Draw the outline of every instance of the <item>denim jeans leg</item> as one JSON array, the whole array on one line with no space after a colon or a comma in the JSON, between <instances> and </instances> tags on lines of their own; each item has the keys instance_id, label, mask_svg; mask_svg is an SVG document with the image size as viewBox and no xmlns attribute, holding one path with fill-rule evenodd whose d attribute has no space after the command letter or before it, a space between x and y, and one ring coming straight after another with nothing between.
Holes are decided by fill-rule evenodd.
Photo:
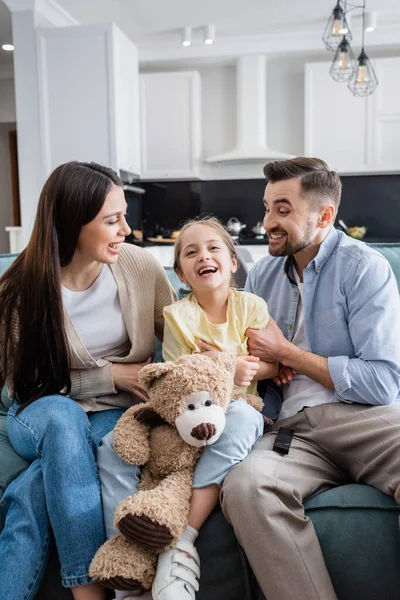
<instances>
[{"instance_id":1,"label":"denim jeans leg","mask_svg":"<svg viewBox=\"0 0 400 600\"><path fill-rule=\"evenodd\" d=\"M248 404L244 399L232 401L228 407L226 415L226 424L224 430L219 438L214 444L206 446L196 466L194 474L193 487L201 488L215 483L221 487L225 477L230 469L245 459L253 446L263 436L264 422L261 414Z\"/></svg>"},{"instance_id":2,"label":"denim jeans leg","mask_svg":"<svg viewBox=\"0 0 400 600\"><path fill-rule=\"evenodd\" d=\"M34 600L39 587L48 561L48 556L50 536L50 526L45 499L42 472L40 459L37 459L7 487L2 500L4 510L6 514L5 526L0 536L0 597L9 600Z\"/></svg>"},{"instance_id":3,"label":"denim jeans leg","mask_svg":"<svg viewBox=\"0 0 400 600\"><path fill-rule=\"evenodd\" d=\"M113 525L115 510L119 503L127 497L133 494L138 488L140 477L140 469L138 466L129 464L122 460L114 450L113 441L113 430L102 439L97 451L97 460L101 485L101 489L106 535L108 539L117 532Z\"/></svg>"},{"instance_id":4,"label":"denim jeans leg","mask_svg":"<svg viewBox=\"0 0 400 600\"><path fill-rule=\"evenodd\" d=\"M63 585L69 587L84 585L91 582L88 571L91 560L99 546L104 542L105 536L100 494L100 489L95 458L95 445L88 416L76 402L63 396L55 395L38 399L17 415L15 407L11 407L8 418L8 428L11 441L16 451L29 461L39 458L42 474L41 484L44 489L44 496L60 559ZM93 428L98 439L107 432L107 427L113 427L122 411L109 411L115 413L114 418L109 415L99 416L94 419ZM28 534L25 542L28 547L33 542ZM16 538L20 535L18 527L12 534ZM43 531L40 548L45 544ZM18 562L25 558L23 552ZM25 526L31 527L30 520ZM103 420L106 427L101 426Z\"/></svg>"}]
</instances>

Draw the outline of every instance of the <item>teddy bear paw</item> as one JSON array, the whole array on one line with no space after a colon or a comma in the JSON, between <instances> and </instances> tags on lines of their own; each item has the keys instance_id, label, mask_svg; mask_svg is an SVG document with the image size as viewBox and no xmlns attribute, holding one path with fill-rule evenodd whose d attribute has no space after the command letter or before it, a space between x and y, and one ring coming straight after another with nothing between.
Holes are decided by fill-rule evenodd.
<instances>
[{"instance_id":1,"label":"teddy bear paw","mask_svg":"<svg viewBox=\"0 0 400 600\"><path fill-rule=\"evenodd\" d=\"M144 515L136 515L128 514L119 520L118 527L121 533L127 538L138 543L144 548L151 550L163 550L171 544L173 537L168 528L164 526Z\"/></svg>"},{"instance_id":2,"label":"teddy bear paw","mask_svg":"<svg viewBox=\"0 0 400 600\"><path fill-rule=\"evenodd\" d=\"M119 534L111 538L104 544L99 549L95 555L90 566L90 576L99 583L105 587L116 589L141 591L150 590L155 575L156 565L156 553L139 546Z\"/></svg>"}]
</instances>

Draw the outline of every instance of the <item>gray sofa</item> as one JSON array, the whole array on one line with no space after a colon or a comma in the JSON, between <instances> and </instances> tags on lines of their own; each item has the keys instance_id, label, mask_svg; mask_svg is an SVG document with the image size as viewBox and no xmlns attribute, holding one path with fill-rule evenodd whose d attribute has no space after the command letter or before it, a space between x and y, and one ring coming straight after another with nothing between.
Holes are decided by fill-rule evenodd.
<instances>
[{"instance_id":1,"label":"gray sofa","mask_svg":"<svg viewBox=\"0 0 400 600\"><path fill-rule=\"evenodd\" d=\"M308 499L305 505L307 516L311 518L315 526L329 572L339 600L398 600L400 596L400 561L399 508L392 498L368 486L356 484L350 484L327 491ZM250 569L245 556L238 544L231 527L225 519L220 509L216 509L201 530L198 540L198 548L201 559L201 585L197 600L264 600L263 595ZM0 410L0 498L10 478L26 467L26 462L16 456L8 442L5 424L5 409ZM36 600L72 600L71 592L61 587L56 554L54 547L50 563ZM400 284L400 244L378 244L374 246L387 257ZM0 273L11 263L13 256L0 256ZM168 270L168 276L176 289L181 293L181 284L173 272ZM288 577L290 577L290 565L288 565Z\"/></svg>"}]
</instances>

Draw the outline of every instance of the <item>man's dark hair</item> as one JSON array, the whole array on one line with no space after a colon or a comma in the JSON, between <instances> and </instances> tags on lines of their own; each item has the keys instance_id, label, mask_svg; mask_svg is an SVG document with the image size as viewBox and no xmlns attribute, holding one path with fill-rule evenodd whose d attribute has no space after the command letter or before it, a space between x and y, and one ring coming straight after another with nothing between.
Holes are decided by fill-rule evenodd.
<instances>
[{"instance_id":1,"label":"man's dark hair","mask_svg":"<svg viewBox=\"0 0 400 600\"><path fill-rule=\"evenodd\" d=\"M330 170L327 164L323 160L316 158L299 157L292 159L267 163L264 167L264 174L268 182L274 183L280 181L296 178L300 179L301 188L303 197L310 202L311 208L315 210L320 206L328 201L334 205L337 212L340 203L342 186L341 181L336 172Z\"/></svg>"}]
</instances>

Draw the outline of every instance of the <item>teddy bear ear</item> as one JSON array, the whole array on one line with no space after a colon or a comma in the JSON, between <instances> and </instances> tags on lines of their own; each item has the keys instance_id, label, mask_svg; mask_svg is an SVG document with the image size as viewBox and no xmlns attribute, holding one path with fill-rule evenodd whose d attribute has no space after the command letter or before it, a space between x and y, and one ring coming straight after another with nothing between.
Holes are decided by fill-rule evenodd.
<instances>
[{"instance_id":1,"label":"teddy bear ear","mask_svg":"<svg viewBox=\"0 0 400 600\"><path fill-rule=\"evenodd\" d=\"M141 385L148 391L149 391L155 380L163 376L171 370L171 363L154 363L147 365L140 370L138 374L138 378Z\"/></svg>"},{"instance_id":2,"label":"teddy bear ear","mask_svg":"<svg viewBox=\"0 0 400 600\"><path fill-rule=\"evenodd\" d=\"M225 352L221 352L213 359L219 367L225 368L230 373L234 374L236 369L236 356L237 355Z\"/></svg>"}]
</instances>

